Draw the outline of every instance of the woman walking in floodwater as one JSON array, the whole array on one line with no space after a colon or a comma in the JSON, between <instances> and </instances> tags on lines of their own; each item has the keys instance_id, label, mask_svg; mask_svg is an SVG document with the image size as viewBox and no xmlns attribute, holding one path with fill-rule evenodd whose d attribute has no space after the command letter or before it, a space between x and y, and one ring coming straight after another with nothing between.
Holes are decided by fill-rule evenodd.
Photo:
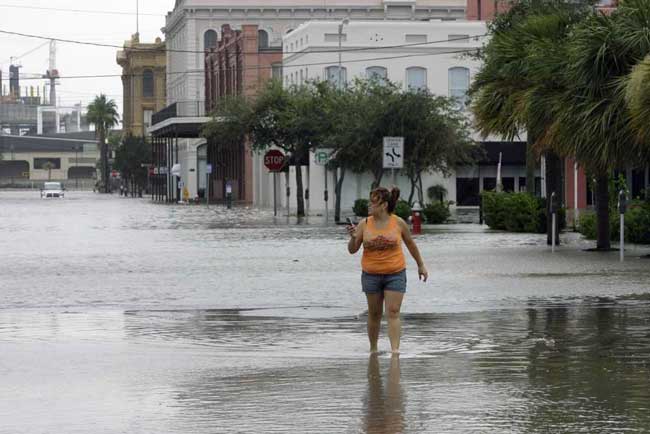
<instances>
[{"instance_id":1,"label":"woman walking in floodwater","mask_svg":"<svg viewBox=\"0 0 650 434\"><path fill-rule=\"evenodd\" d=\"M357 225L348 225L349 238L348 249L351 254L356 253L363 244L361 288L366 293L368 308L368 318L367 327L371 353L376 351L384 305L387 313L388 321L388 332L392 353L399 353L401 327L400 320L400 311L403 298L406 291L406 264L401 244L402 239L417 264L419 278L426 282L428 273L418 249L411 235L408 225L399 217L393 214L400 193L398 188L388 189L381 187L370 192L369 217Z\"/></svg>"}]
</instances>

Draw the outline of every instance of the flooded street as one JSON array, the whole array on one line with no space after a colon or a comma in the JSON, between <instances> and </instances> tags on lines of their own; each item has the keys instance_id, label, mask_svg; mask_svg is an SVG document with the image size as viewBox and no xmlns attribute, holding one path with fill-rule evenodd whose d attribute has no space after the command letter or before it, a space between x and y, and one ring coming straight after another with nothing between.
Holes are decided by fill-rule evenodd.
<instances>
[{"instance_id":1,"label":"flooded street","mask_svg":"<svg viewBox=\"0 0 650 434\"><path fill-rule=\"evenodd\" d=\"M369 358L365 319L365 299L360 288L360 257L347 254L345 229L314 218L300 224L283 216L274 220L272 212L218 207L156 205L147 200L71 192L61 201L40 200L37 192L0 192L0 385L0 433L201 433L298 432L302 433L537 432L650 432L650 259L641 259L650 249L628 246L626 263L618 263L618 253L590 253L582 250L592 245L569 233L555 255L545 245L545 235L496 233L476 225L453 225L430 228L416 239L430 272L429 283L418 282L415 265L409 257L409 285L403 308L402 354L397 358L384 353ZM390 349L383 325L379 349Z\"/></svg>"}]
</instances>

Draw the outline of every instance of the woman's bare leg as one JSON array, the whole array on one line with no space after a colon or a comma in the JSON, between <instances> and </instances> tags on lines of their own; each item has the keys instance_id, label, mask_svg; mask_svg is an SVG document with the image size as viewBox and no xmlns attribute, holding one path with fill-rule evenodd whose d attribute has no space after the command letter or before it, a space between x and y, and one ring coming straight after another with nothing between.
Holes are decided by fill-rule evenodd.
<instances>
[{"instance_id":1,"label":"woman's bare leg","mask_svg":"<svg viewBox=\"0 0 650 434\"><path fill-rule=\"evenodd\" d=\"M383 305L384 297L382 293L367 293L368 312L367 329L371 352L377 352L377 346L378 338L381 326L381 322L383 311Z\"/></svg>"},{"instance_id":2,"label":"woman's bare leg","mask_svg":"<svg viewBox=\"0 0 650 434\"><path fill-rule=\"evenodd\" d=\"M401 329L400 312L402 302L404 295L403 293L397 291L385 290L384 295L388 320L388 333L391 346L391 351L394 353L399 353Z\"/></svg>"}]
</instances>

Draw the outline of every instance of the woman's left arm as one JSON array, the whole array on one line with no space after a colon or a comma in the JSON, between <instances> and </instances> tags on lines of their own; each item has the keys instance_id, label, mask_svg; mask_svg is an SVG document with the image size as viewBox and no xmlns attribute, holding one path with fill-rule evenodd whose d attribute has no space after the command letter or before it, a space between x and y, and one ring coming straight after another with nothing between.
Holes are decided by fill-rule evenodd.
<instances>
[{"instance_id":1,"label":"woman's left arm","mask_svg":"<svg viewBox=\"0 0 650 434\"><path fill-rule=\"evenodd\" d=\"M428 278L428 271L424 263L418 248L411 234L410 229L404 220L398 217L398 223L402 234L402 238L410 253L416 262L418 267L418 272L419 278L426 282Z\"/></svg>"}]
</instances>

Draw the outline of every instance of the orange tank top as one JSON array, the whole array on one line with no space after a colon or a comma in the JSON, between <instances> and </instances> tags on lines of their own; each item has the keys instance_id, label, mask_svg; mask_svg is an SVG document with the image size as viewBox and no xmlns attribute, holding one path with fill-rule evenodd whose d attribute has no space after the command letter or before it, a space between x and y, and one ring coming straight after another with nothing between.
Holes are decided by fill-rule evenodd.
<instances>
[{"instance_id":1,"label":"orange tank top","mask_svg":"<svg viewBox=\"0 0 650 434\"><path fill-rule=\"evenodd\" d=\"M362 270L368 273L375 274L392 274L400 272L406 268L405 259L402 249L402 237L397 218L395 215L391 215L385 228L379 229L376 227L373 216L367 218L366 225L363 235L363 243Z\"/></svg>"}]
</instances>

